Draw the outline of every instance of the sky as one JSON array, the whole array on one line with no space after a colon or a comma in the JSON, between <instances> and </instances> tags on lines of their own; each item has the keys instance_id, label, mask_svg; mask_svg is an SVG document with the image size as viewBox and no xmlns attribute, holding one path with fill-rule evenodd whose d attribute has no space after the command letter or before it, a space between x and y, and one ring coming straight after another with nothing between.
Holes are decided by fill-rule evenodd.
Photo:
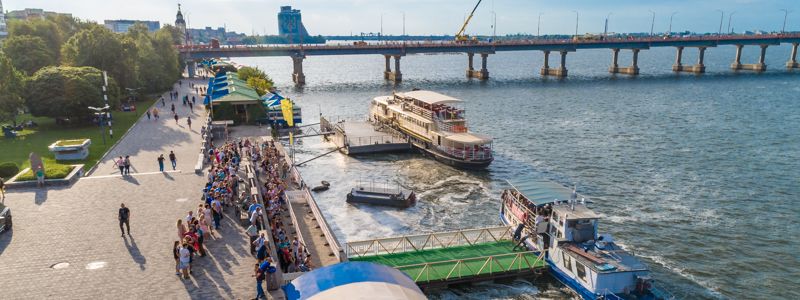
<instances>
[{"instance_id":1,"label":"sky","mask_svg":"<svg viewBox=\"0 0 800 300\"><path fill-rule=\"evenodd\" d=\"M603 33L604 20L609 17L609 32L649 32L652 22L655 32L667 32L670 16L674 12L672 31L718 32L720 24L720 10L724 11L722 31L727 31L730 13L731 28L737 32L748 30L780 31L784 20L783 8L790 11L786 27L787 31L800 31L800 0L534 0L483 0L467 30L469 34L491 35L495 29L498 35L521 33L560 34L574 34L578 11L578 33ZM280 6L289 5L302 11L303 22L311 35L347 35L365 32L381 32L381 22L385 35L402 35L404 26L408 35L453 34L459 29L477 0L249 0L182 0L181 4L190 28L215 27L225 26L229 30L250 34L277 34L277 14ZM70 13L76 17L101 23L107 19L125 19L152 20L174 24L178 1L172 0L1 0L6 11L28 8L40 8L50 11ZM496 29L492 27L496 15Z\"/></svg>"}]
</instances>

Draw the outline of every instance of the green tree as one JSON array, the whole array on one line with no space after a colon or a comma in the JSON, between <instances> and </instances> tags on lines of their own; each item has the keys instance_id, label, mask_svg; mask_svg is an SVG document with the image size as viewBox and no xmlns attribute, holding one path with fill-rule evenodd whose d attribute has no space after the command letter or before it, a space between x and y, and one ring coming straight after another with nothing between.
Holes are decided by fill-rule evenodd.
<instances>
[{"instance_id":1,"label":"green tree","mask_svg":"<svg viewBox=\"0 0 800 300\"><path fill-rule=\"evenodd\" d=\"M10 37L3 42L3 50L10 59L15 68L29 75L34 73L41 68L47 66L56 64L57 54L49 48L43 39L37 36L25 35L16 35Z\"/></svg>"},{"instance_id":2,"label":"green tree","mask_svg":"<svg viewBox=\"0 0 800 300\"><path fill-rule=\"evenodd\" d=\"M24 89L23 75L15 69L10 60L6 57L4 53L0 51L0 122L11 121L16 125L16 117L24 104L21 96Z\"/></svg>"},{"instance_id":3,"label":"green tree","mask_svg":"<svg viewBox=\"0 0 800 300\"><path fill-rule=\"evenodd\" d=\"M8 25L9 37L22 36L33 36L41 38L45 43L48 49L52 49L55 56L56 62L59 59L57 51L60 49L64 41L64 38L61 31L55 22L47 19L38 19L34 20L9 20Z\"/></svg>"},{"instance_id":4,"label":"green tree","mask_svg":"<svg viewBox=\"0 0 800 300\"><path fill-rule=\"evenodd\" d=\"M122 87L134 87L136 79L134 60L136 47L133 40L116 35L107 28L95 24L87 28L81 30L74 35L62 46L61 51L62 60L65 65L72 66L90 66L98 69L107 71Z\"/></svg>"},{"instance_id":5,"label":"green tree","mask_svg":"<svg viewBox=\"0 0 800 300\"><path fill-rule=\"evenodd\" d=\"M259 95L263 95L267 93L274 85L274 83L269 77L266 73L256 67L241 67L237 73L239 78L255 89Z\"/></svg>"},{"instance_id":6,"label":"green tree","mask_svg":"<svg viewBox=\"0 0 800 300\"><path fill-rule=\"evenodd\" d=\"M176 27L166 26L155 32L153 39L153 47L162 66L165 78L164 86L161 87L162 90L169 89L175 81L181 77L182 70L185 67L179 58L179 53L175 47L173 31Z\"/></svg>"},{"instance_id":7,"label":"green tree","mask_svg":"<svg viewBox=\"0 0 800 300\"><path fill-rule=\"evenodd\" d=\"M65 66L55 67L44 67L36 73L27 81L25 97L27 107L34 116L59 117L71 118L84 122L90 120L92 113L88 108L89 106L100 107L105 105L102 94L102 88L103 82L102 71L92 67L69 67ZM108 93L110 106L115 109L119 104L119 89L113 78L109 78L109 86Z\"/></svg>"},{"instance_id":8,"label":"green tree","mask_svg":"<svg viewBox=\"0 0 800 300\"><path fill-rule=\"evenodd\" d=\"M247 79L247 84L255 89L259 96L263 96L265 94L273 87L273 83L262 78L256 77L251 77Z\"/></svg>"}]
</instances>

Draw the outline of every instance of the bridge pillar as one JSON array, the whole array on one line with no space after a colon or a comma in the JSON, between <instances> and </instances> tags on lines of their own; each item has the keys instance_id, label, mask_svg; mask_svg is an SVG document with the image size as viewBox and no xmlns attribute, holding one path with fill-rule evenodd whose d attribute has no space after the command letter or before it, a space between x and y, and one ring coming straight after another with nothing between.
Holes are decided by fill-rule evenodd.
<instances>
[{"instance_id":1,"label":"bridge pillar","mask_svg":"<svg viewBox=\"0 0 800 300\"><path fill-rule=\"evenodd\" d=\"M390 80L396 82L402 82L402 74L400 70L400 63L401 55L385 55L385 66L384 77L386 80ZM390 61L393 56L395 60L395 68L392 72Z\"/></svg>"},{"instance_id":2,"label":"bridge pillar","mask_svg":"<svg viewBox=\"0 0 800 300\"><path fill-rule=\"evenodd\" d=\"M731 69L736 71L741 70L749 70L759 72L765 71L766 69L765 59L766 51L768 45L760 45L761 49L761 53L759 58L759 62L755 64L741 64L741 57L743 45L736 45L737 49L735 60L731 65Z\"/></svg>"},{"instance_id":3,"label":"bridge pillar","mask_svg":"<svg viewBox=\"0 0 800 300\"><path fill-rule=\"evenodd\" d=\"M698 60L697 64L693 65L682 65L682 53L685 47L679 46L677 49L676 61L672 68L673 72L688 72L693 73L700 74L705 72L704 59L704 54L707 47L698 47Z\"/></svg>"},{"instance_id":4,"label":"bridge pillar","mask_svg":"<svg viewBox=\"0 0 800 300\"><path fill-rule=\"evenodd\" d=\"M487 80L489 77L489 73L487 67L487 61L489 53L480 53L481 57L481 70L474 70L473 61L474 53L468 53L468 63L467 78L475 78L481 80Z\"/></svg>"},{"instance_id":5,"label":"bridge pillar","mask_svg":"<svg viewBox=\"0 0 800 300\"><path fill-rule=\"evenodd\" d=\"M566 77L568 72L565 66L566 64L566 56L568 52L565 50L560 51L561 56L560 65L558 68L550 68L549 63L549 57L550 51L544 51L544 65L541 71L541 75L545 76L549 76Z\"/></svg>"},{"instance_id":6,"label":"bridge pillar","mask_svg":"<svg viewBox=\"0 0 800 300\"><path fill-rule=\"evenodd\" d=\"M618 62L619 50L621 49L611 49L612 51L612 64L608 71L611 73L617 73L618 71Z\"/></svg>"},{"instance_id":7,"label":"bridge pillar","mask_svg":"<svg viewBox=\"0 0 800 300\"><path fill-rule=\"evenodd\" d=\"M641 49L631 49L633 53L632 60L632 65L628 67L618 67L618 57L619 49L612 49L613 53L613 65L609 68L609 72L613 74L620 73L620 74L637 75L639 74L638 61L638 54Z\"/></svg>"},{"instance_id":8,"label":"bridge pillar","mask_svg":"<svg viewBox=\"0 0 800 300\"><path fill-rule=\"evenodd\" d=\"M791 69L800 68L800 64L798 64L796 57L797 57L798 45L800 45L799 43L793 43L792 45L792 49L790 59L786 64L787 68Z\"/></svg>"},{"instance_id":9,"label":"bridge pillar","mask_svg":"<svg viewBox=\"0 0 800 300\"><path fill-rule=\"evenodd\" d=\"M193 61L188 61L186 62L187 68L187 73L189 78L194 78L196 75L196 63Z\"/></svg>"},{"instance_id":10,"label":"bridge pillar","mask_svg":"<svg viewBox=\"0 0 800 300\"><path fill-rule=\"evenodd\" d=\"M302 65L303 61L306 57L302 55L297 55L299 56L294 56L292 57L293 63L293 75L292 73L293 82L297 85L304 85L305 83L305 76L303 72L303 68Z\"/></svg>"}]
</instances>

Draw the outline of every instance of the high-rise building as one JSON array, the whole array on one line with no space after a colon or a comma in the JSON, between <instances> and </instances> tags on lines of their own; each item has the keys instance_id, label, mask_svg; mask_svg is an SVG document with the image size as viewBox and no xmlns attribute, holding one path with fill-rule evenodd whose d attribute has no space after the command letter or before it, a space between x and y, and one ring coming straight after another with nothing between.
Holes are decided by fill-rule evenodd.
<instances>
[{"instance_id":1,"label":"high-rise building","mask_svg":"<svg viewBox=\"0 0 800 300\"><path fill-rule=\"evenodd\" d=\"M5 18L4 10L3 9L2 0L0 0L0 40L1 40L7 37L8 33L7 32L7 26Z\"/></svg>"},{"instance_id":2,"label":"high-rise building","mask_svg":"<svg viewBox=\"0 0 800 300\"><path fill-rule=\"evenodd\" d=\"M178 4L178 11L176 16L175 25L178 30L182 33L181 36L181 44L187 44L188 39L187 35L188 35L186 24L182 13L180 8L181 4Z\"/></svg>"},{"instance_id":3,"label":"high-rise building","mask_svg":"<svg viewBox=\"0 0 800 300\"><path fill-rule=\"evenodd\" d=\"M138 23L144 24L150 32L157 31L160 27L160 21L153 21L131 20L105 20L104 25L113 31L119 33L124 33L128 32L129 28L134 25Z\"/></svg>"},{"instance_id":4,"label":"high-rise building","mask_svg":"<svg viewBox=\"0 0 800 300\"><path fill-rule=\"evenodd\" d=\"M286 37L291 42L299 42L301 39L309 36L302 22L300 10L294 9L290 6L282 6L278 15L278 23L279 35Z\"/></svg>"}]
</instances>

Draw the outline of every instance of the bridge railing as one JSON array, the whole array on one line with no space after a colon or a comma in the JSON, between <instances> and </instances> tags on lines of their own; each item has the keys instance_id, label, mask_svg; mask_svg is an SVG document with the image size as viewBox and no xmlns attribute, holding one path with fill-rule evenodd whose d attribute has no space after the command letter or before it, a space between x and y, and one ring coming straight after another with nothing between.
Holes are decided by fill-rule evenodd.
<instances>
[{"instance_id":1,"label":"bridge railing","mask_svg":"<svg viewBox=\"0 0 800 300\"><path fill-rule=\"evenodd\" d=\"M396 269L402 271L410 276L417 283L425 283L435 281L445 281L463 278L489 275L497 273L516 272L526 270L534 270L545 266L544 259L545 252L536 253L532 251L528 251L481 257L410 265L393 267ZM537 255L535 260L531 255Z\"/></svg>"},{"instance_id":2,"label":"bridge railing","mask_svg":"<svg viewBox=\"0 0 800 300\"><path fill-rule=\"evenodd\" d=\"M396 237L384 238L360 241L348 242L345 247L345 253L348 258L353 257L360 257L382 255L426 250L446 248L507 240L512 240L513 233L510 226L500 226L474 229L444 232Z\"/></svg>"}]
</instances>

